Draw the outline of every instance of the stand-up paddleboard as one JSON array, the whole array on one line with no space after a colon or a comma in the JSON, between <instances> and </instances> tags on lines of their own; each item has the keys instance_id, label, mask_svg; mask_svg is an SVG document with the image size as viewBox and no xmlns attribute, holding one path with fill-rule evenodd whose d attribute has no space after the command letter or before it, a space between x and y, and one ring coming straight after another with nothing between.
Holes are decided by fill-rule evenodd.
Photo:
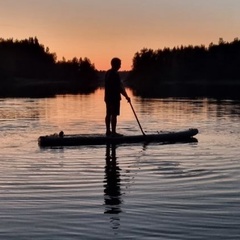
<instances>
[{"instance_id":1,"label":"stand-up paddleboard","mask_svg":"<svg viewBox=\"0 0 240 240\"><path fill-rule=\"evenodd\" d=\"M188 130L168 132L161 132L156 134L134 135L127 135L107 136L103 134L83 134L65 135L62 131L58 134L49 135L43 136L38 137L38 143L40 147L63 146L67 146L90 145L95 145L114 144L129 143L133 143L146 142L144 143L153 142L178 142L191 140L194 136L198 134L198 129L188 129Z\"/></svg>"}]
</instances>

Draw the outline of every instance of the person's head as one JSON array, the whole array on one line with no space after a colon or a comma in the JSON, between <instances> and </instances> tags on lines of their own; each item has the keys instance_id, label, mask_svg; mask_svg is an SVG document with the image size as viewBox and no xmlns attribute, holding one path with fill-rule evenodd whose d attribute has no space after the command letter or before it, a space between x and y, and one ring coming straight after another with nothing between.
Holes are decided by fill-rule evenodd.
<instances>
[{"instance_id":1,"label":"person's head","mask_svg":"<svg viewBox=\"0 0 240 240\"><path fill-rule=\"evenodd\" d=\"M112 69L119 70L121 66L121 60L118 58L113 58L111 61L111 63Z\"/></svg>"}]
</instances>

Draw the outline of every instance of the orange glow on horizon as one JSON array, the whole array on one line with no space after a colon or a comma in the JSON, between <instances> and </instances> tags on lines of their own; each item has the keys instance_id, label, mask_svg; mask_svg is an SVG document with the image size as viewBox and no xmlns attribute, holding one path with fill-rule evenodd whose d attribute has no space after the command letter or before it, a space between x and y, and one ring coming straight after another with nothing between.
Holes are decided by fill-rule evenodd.
<instances>
[{"instance_id":1,"label":"orange glow on horizon","mask_svg":"<svg viewBox=\"0 0 240 240\"><path fill-rule=\"evenodd\" d=\"M59 60L64 59L69 60L74 58L87 57L95 66L97 70L106 70L110 68L110 60L114 57L119 57L122 61L122 66L121 70L130 70L132 65L132 61L134 54L144 48L150 48L154 50L161 49L167 47L171 48L179 46L195 45L199 45L203 44L207 47L211 42L217 43L219 38L223 38L226 41L231 41L240 35L240 1L236 1L214 0L210 1L169 0L151 0L147 1L143 0L102 1L94 0L90 1L86 0L78 1L75 0L63 1L54 0L50 1L40 1L23 0L19 1L0 1L1 29L1 38L23 39L36 36L41 44L49 48L51 53L55 52Z\"/></svg>"}]
</instances>

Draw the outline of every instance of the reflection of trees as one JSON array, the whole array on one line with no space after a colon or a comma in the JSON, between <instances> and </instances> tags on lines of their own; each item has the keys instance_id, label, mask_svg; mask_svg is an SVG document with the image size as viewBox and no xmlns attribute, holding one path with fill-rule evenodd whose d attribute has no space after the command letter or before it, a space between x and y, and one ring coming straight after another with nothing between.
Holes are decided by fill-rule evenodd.
<instances>
[{"instance_id":1,"label":"reflection of trees","mask_svg":"<svg viewBox=\"0 0 240 240\"><path fill-rule=\"evenodd\" d=\"M105 170L104 191L105 195L104 197L106 209L105 208L105 213L112 214L117 214L121 212L121 208L120 206L122 201L121 198L121 190L120 181L121 183L120 176L120 169L117 162L116 151L116 146L114 145L107 145L106 148L106 163Z\"/></svg>"}]
</instances>

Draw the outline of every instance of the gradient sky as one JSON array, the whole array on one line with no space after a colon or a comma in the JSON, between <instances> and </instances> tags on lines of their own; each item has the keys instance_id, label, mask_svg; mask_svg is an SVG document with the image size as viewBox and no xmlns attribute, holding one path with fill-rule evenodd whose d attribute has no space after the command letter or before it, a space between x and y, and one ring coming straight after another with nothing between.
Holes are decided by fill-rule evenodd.
<instances>
[{"instance_id":1,"label":"gradient sky","mask_svg":"<svg viewBox=\"0 0 240 240\"><path fill-rule=\"evenodd\" d=\"M143 48L162 49L166 47L197 45L203 44L207 46L212 42L217 44L220 37L229 42L235 38L240 36L240 0L116 0L0 0L0 38L4 38L23 39L36 36L43 45L50 48L50 52L55 52L60 61L64 56L68 61L75 57L88 57L98 70L105 70L109 68L111 58L116 56L122 58L122 70L127 70L131 69L132 61L134 54Z\"/></svg>"}]
</instances>

